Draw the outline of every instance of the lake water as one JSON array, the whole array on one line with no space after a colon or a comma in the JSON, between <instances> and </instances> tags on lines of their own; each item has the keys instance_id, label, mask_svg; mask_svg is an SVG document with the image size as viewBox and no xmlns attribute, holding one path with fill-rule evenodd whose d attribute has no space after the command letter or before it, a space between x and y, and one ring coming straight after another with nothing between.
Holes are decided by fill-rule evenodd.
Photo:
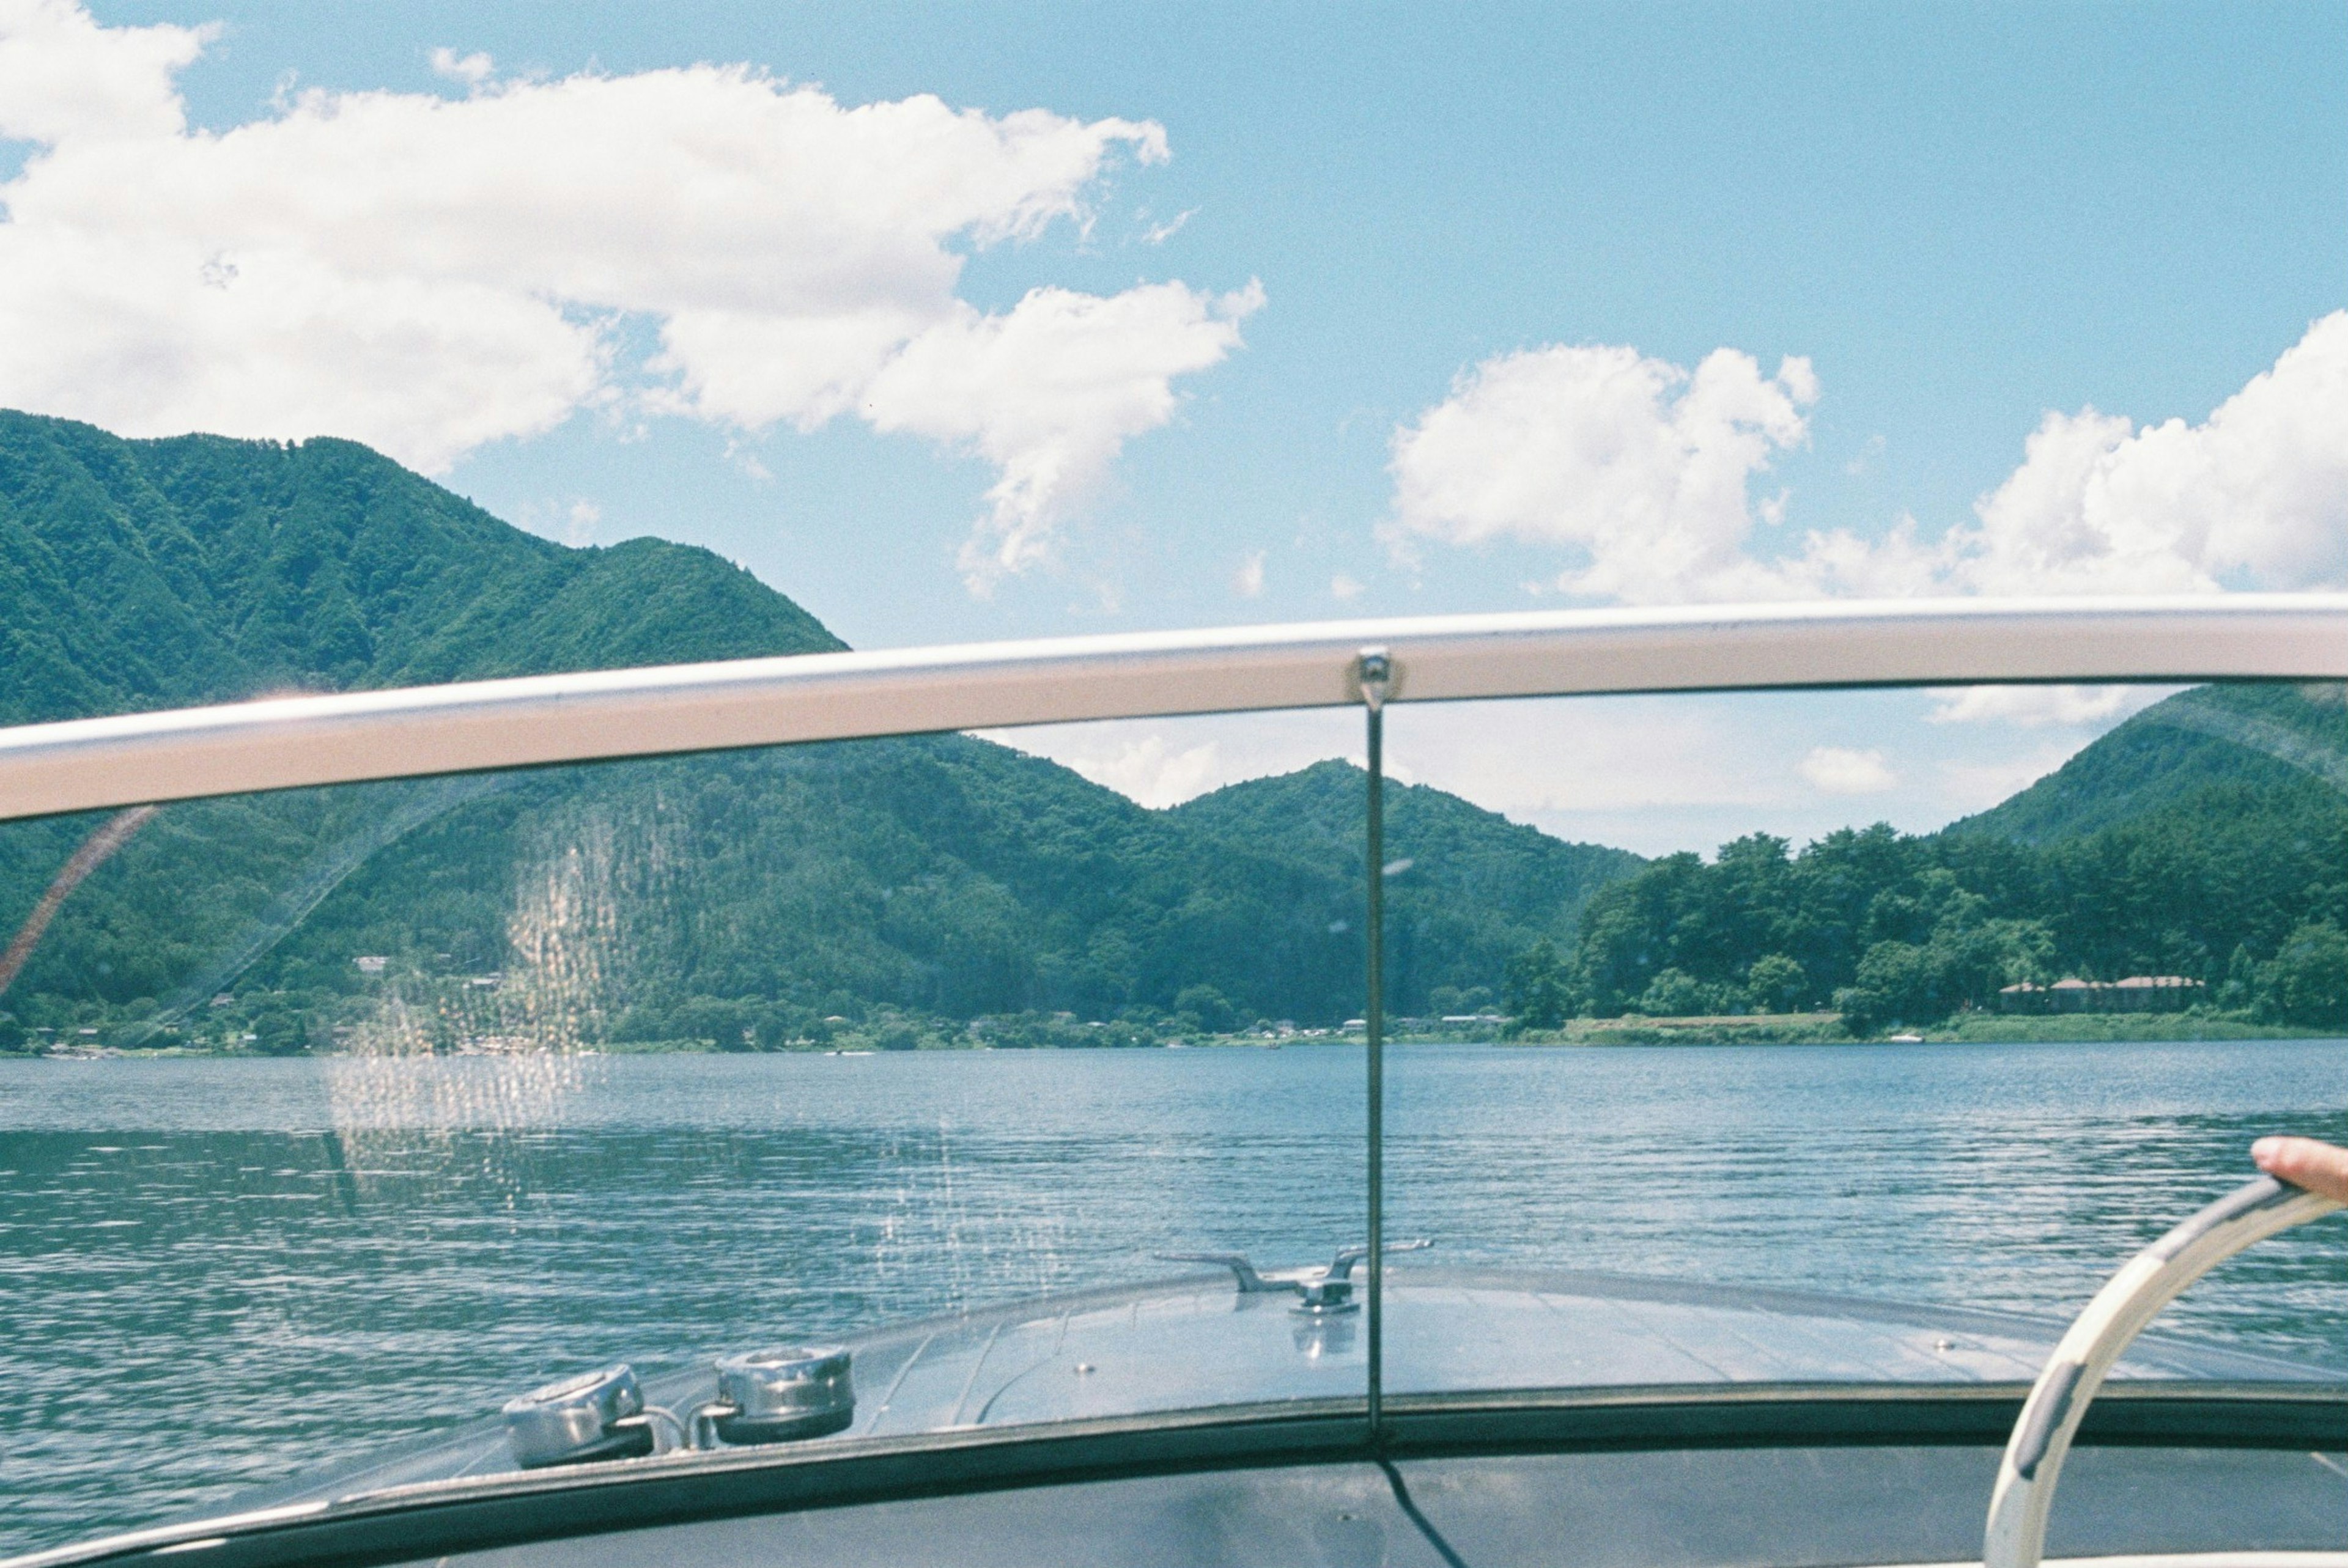
<instances>
[{"instance_id":1,"label":"lake water","mask_svg":"<svg viewBox=\"0 0 2348 1568\"><path fill-rule=\"evenodd\" d=\"M1264 1264L1309 1262L1361 1235L1362 1057L1357 1047L1290 1050L747 1057L0 1061L0 1553L171 1515L349 1450L478 1416L551 1375L616 1358L659 1369L789 1334L821 1334L1050 1289L1151 1276L1162 1250L1240 1248ZM1445 1257L1816 1288L1897 1300L2069 1313L2133 1247L2248 1174L2247 1142L2278 1128L2348 1138L2348 1041L2228 1044L1542 1049L1407 1047L1390 1055L1389 1235L1432 1235ZM2242 1345L2343 1360L2348 1222L2330 1221L2267 1244L2196 1289L2169 1321Z\"/></svg>"}]
</instances>

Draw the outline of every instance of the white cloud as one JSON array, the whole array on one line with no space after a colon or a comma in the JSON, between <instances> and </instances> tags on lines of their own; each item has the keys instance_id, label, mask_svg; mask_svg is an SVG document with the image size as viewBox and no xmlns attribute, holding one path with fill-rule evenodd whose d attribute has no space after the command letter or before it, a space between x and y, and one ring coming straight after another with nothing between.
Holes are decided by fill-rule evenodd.
<instances>
[{"instance_id":1,"label":"white cloud","mask_svg":"<svg viewBox=\"0 0 2348 1568\"><path fill-rule=\"evenodd\" d=\"M460 56L452 48L442 46L432 50L430 62L435 74L476 88L496 75L493 58L484 52Z\"/></svg>"},{"instance_id":2,"label":"white cloud","mask_svg":"<svg viewBox=\"0 0 2348 1568\"><path fill-rule=\"evenodd\" d=\"M1776 451L1802 440L1816 384L1806 361L1788 360L1767 380L1747 354L1718 349L1692 372L1618 347L1547 348L1496 357L1465 372L1447 399L1395 434L1394 538L1471 544L1499 538L1560 546L1580 558L1556 585L1572 594L1640 601L1940 593L2015 595L2142 593L2348 586L2348 311L2314 321L2301 341L2198 425L2176 418L2147 427L2093 409L2045 415L2013 473L1936 539L1903 516L1879 537L1811 531L1790 551L1755 551L1755 518L1774 525L1786 514L1783 492L1755 504L1750 484ZM2032 698L2031 712L2059 714L2065 704Z\"/></svg>"},{"instance_id":3,"label":"white cloud","mask_svg":"<svg viewBox=\"0 0 2348 1568\"><path fill-rule=\"evenodd\" d=\"M1232 591L1241 598L1253 599L1261 596L1264 589L1266 551L1257 550L1244 556L1232 579Z\"/></svg>"},{"instance_id":4,"label":"white cloud","mask_svg":"<svg viewBox=\"0 0 2348 1568\"><path fill-rule=\"evenodd\" d=\"M1293 770L1344 749L1349 736L1358 749L1359 721L1348 713L1334 725L1323 713L1166 721L1115 721L978 733L983 737L1060 763L1086 778L1155 810L1171 806L1242 778Z\"/></svg>"},{"instance_id":5,"label":"white cloud","mask_svg":"<svg viewBox=\"0 0 2348 1568\"><path fill-rule=\"evenodd\" d=\"M1944 760L1937 768L1941 815L1952 819L1988 809L2058 770L2079 748L2075 743L2041 743L2026 753L2000 756L1971 756Z\"/></svg>"},{"instance_id":6,"label":"white cloud","mask_svg":"<svg viewBox=\"0 0 2348 1568\"><path fill-rule=\"evenodd\" d=\"M1949 689L1934 693L1939 702L1927 719L1934 723L2002 722L2027 728L2092 725L2100 728L2140 710L2180 689L2173 686L2065 685L1984 685Z\"/></svg>"},{"instance_id":7,"label":"white cloud","mask_svg":"<svg viewBox=\"0 0 2348 1568\"><path fill-rule=\"evenodd\" d=\"M1331 596L1341 602L1348 602L1359 597L1365 590L1365 585L1349 574L1340 571L1333 575L1329 589Z\"/></svg>"},{"instance_id":8,"label":"white cloud","mask_svg":"<svg viewBox=\"0 0 2348 1568\"><path fill-rule=\"evenodd\" d=\"M432 472L485 443L541 433L582 409L635 406L747 429L818 426L845 413L978 454L999 474L965 562L976 584L1047 558L1055 533L1129 440L1175 416L1175 381L1230 354L1260 289L1218 296L1164 282L1103 297L1039 287L1006 313L985 314L957 296L964 253L1088 220L1090 193L1116 160L1165 159L1165 133L1150 122L955 110L930 96L855 107L739 67L499 81L488 56L437 50L433 65L469 95L302 92L264 118L220 133L189 131L174 77L202 52L208 29L101 27L67 0L0 0L0 138L36 144L15 179L0 187L0 404L82 417L132 435L208 429L245 436L348 435ZM625 357L628 321L650 323L660 347L641 363Z\"/></svg>"},{"instance_id":9,"label":"white cloud","mask_svg":"<svg viewBox=\"0 0 2348 1568\"><path fill-rule=\"evenodd\" d=\"M587 497L575 497L566 501L558 499L525 500L517 507L513 519L518 525L542 537L556 539L573 547L592 544L604 518L601 505Z\"/></svg>"},{"instance_id":10,"label":"white cloud","mask_svg":"<svg viewBox=\"0 0 2348 1568\"><path fill-rule=\"evenodd\" d=\"M1147 736L1104 753L1092 753L1076 758L1068 764L1082 774L1150 808L1167 807L1207 792L1220 782L1218 748L1212 742L1177 751L1169 750L1162 737Z\"/></svg>"},{"instance_id":11,"label":"white cloud","mask_svg":"<svg viewBox=\"0 0 2348 1568\"><path fill-rule=\"evenodd\" d=\"M602 509L595 502L582 498L574 500L568 510L564 533L565 542L576 546L591 543L602 517Z\"/></svg>"},{"instance_id":12,"label":"white cloud","mask_svg":"<svg viewBox=\"0 0 2348 1568\"><path fill-rule=\"evenodd\" d=\"M1977 525L1959 531L1944 548L1944 574L1972 590L1990 592L2157 592L2237 587L2305 588L2348 582L2348 313L2335 313L2312 323L2301 341L2198 425L2178 419L2141 428L2088 407L2073 415L2051 412L2027 443L2024 465L1979 506Z\"/></svg>"},{"instance_id":13,"label":"white cloud","mask_svg":"<svg viewBox=\"0 0 2348 1568\"><path fill-rule=\"evenodd\" d=\"M1200 209L1194 207L1179 213L1172 219L1148 228L1143 236L1144 242L1152 245L1162 244L1183 229Z\"/></svg>"},{"instance_id":14,"label":"white cloud","mask_svg":"<svg viewBox=\"0 0 2348 1568\"><path fill-rule=\"evenodd\" d=\"M1502 539L1563 547L1581 559L1558 579L1565 592L1639 600L1733 596L1756 591L1762 576L1744 550L1755 521L1748 485L1776 452L1807 438L1805 409L1818 395L1808 361L1789 357L1768 377L1750 355L1718 349L1691 372L1623 347L1554 346L1495 356L1462 374L1448 399L1395 432L1393 446L1394 502L1389 538L1402 548L1419 538L1470 546Z\"/></svg>"},{"instance_id":15,"label":"white cloud","mask_svg":"<svg viewBox=\"0 0 2348 1568\"><path fill-rule=\"evenodd\" d=\"M196 59L220 29L217 24L193 28L168 25L103 29L81 9L62 0L7 0L0 5L0 138L49 143L145 140L179 137L185 129L184 112L172 82L177 73Z\"/></svg>"},{"instance_id":16,"label":"white cloud","mask_svg":"<svg viewBox=\"0 0 2348 1568\"><path fill-rule=\"evenodd\" d=\"M1107 299L1053 288L1034 290L1008 314L987 316L967 306L905 344L866 385L864 414L876 426L969 444L997 466L1002 477L987 494L992 511L962 551L963 574L977 589L1047 559L1054 533L1066 509L1096 489L1125 440L1169 422L1175 410L1172 377L1214 365L1239 343L1239 322L1263 302L1258 286L1212 299L1174 283L1138 287Z\"/></svg>"},{"instance_id":17,"label":"white cloud","mask_svg":"<svg viewBox=\"0 0 2348 1568\"><path fill-rule=\"evenodd\" d=\"M1830 794L1859 794L1885 793L1896 787L1899 782L1880 751L1821 746L1811 749L1797 765L1801 776L1817 789Z\"/></svg>"}]
</instances>

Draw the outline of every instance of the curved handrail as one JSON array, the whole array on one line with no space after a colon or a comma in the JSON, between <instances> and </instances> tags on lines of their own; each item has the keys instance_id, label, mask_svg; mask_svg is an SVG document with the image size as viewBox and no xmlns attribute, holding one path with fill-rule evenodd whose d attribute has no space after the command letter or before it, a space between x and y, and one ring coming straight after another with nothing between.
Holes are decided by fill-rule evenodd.
<instances>
[{"instance_id":1,"label":"curved handrail","mask_svg":"<svg viewBox=\"0 0 2348 1568\"><path fill-rule=\"evenodd\" d=\"M1393 701L1910 684L2348 678L2348 595L2215 595L2187 599L2077 600L1927 600L1615 610L1342 622L758 659L311 696L26 726L0 732L0 819L225 794L801 742L1114 718L1352 705L1362 700L1354 666L1365 649L1391 654Z\"/></svg>"},{"instance_id":2,"label":"curved handrail","mask_svg":"<svg viewBox=\"0 0 2348 1568\"><path fill-rule=\"evenodd\" d=\"M2103 1286L2064 1335L2026 1399L2000 1465L1985 1532L1983 1568L2037 1568L2042 1557L2046 1521L2061 1469L2081 1420L2106 1375L2130 1343L2181 1291L2218 1264L2265 1238L2343 1206L2336 1201L2262 1175L2204 1208L2138 1254Z\"/></svg>"}]
</instances>

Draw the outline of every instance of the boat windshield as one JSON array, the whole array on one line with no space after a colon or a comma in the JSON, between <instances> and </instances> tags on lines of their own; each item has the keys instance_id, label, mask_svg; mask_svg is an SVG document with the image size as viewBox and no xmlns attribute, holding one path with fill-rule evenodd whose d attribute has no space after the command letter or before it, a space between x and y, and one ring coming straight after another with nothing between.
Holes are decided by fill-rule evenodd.
<instances>
[{"instance_id":1,"label":"boat windshield","mask_svg":"<svg viewBox=\"0 0 2348 1568\"><path fill-rule=\"evenodd\" d=\"M1320 711L866 739L230 796L0 825L0 1307L15 1409L0 1553L215 1508L324 1473L348 1490L699 1446L846 1445L892 1435L1276 1405L1678 1387L2026 1385L2076 1309L2130 1253L2247 1175L2249 1142L2278 1129L2348 1137L2348 707L2337 687L1963 688L1394 704ZM2268 1243L2190 1293L2127 1354L2121 1378L2266 1383L2339 1380L2340 1237L2321 1225ZM547 1415L603 1399L584 1429Z\"/></svg>"}]
</instances>

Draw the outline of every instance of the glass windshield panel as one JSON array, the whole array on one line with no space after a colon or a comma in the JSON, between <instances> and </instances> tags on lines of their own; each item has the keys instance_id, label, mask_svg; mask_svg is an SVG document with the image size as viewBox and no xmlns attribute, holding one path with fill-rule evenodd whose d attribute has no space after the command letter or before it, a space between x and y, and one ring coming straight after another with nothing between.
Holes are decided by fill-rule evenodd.
<instances>
[{"instance_id":1,"label":"glass windshield panel","mask_svg":"<svg viewBox=\"0 0 2348 1568\"><path fill-rule=\"evenodd\" d=\"M0 825L0 889L10 930L0 1013L0 1279L26 1476L0 1504L0 1549L287 1494L510 1469L525 1456L508 1399L626 1364L644 1409L591 1429L595 1458L712 1443L808 1442L1365 1394L1365 1109L1367 751L1358 711L863 742L229 799ZM1406 1398L1496 1389L2027 1381L2066 1319L2131 1252L2248 1175L2247 1143L2271 1130L2348 1135L2347 710L2336 687L2247 685L2188 690L1961 691L1596 699L1393 708L1385 754L1387 1389ZM2322 1225L2263 1245L2186 1296L2124 1366L2125 1376L2264 1381L2336 1378L2340 1238Z\"/></svg>"},{"instance_id":2,"label":"glass windshield panel","mask_svg":"<svg viewBox=\"0 0 2348 1568\"><path fill-rule=\"evenodd\" d=\"M0 895L24 938L0 1059L0 1282L24 1478L0 1503L0 1552L247 1500L252 1487L355 1466L351 1487L513 1465L499 1407L550 1382L626 1363L647 1401L692 1426L721 1356L773 1347L850 1348L853 1412L839 1432L717 1419L721 1441L821 1440L1364 1392L1356 1315L1293 1319L1291 1285L1240 1291L1241 1270L1325 1267L1364 1228L1361 1052L1318 1050L1361 1005L1359 792L1349 785L1280 833L1233 801L1156 813L1060 765L987 740L947 735L294 793L0 825Z\"/></svg>"},{"instance_id":3,"label":"glass windshield panel","mask_svg":"<svg viewBox=\"0 0 2348 1568\"><path fill-rule=\"evenodd\" d=\"M2338 687L2267 684L2195 688L1980 689L1551 701L1396 708L1387 725L1388 1235L1436 1244L1395 1264L1386 1385L1403 1390L1661 1383L2032 1380L2067 1321L2132 1252L2253 1174L2248 1145L2266 1132L2348 1133L2347 711ZM2123 1364L2117 1376L2256 1379L2340 1377L2341 1236L2322 1224L2262 1244L2185 1295Z\"/></svg>"}]
</instances>

